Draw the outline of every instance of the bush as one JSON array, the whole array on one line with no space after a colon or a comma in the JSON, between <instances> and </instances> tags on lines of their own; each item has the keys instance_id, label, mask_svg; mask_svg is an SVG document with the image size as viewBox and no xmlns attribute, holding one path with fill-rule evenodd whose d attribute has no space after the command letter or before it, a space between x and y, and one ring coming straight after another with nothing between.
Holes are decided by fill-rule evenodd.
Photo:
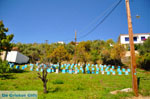
<instances>
[{"instance_id":1,"label":"bush","mask_svg":"<svg viewBox=\"0 0 150 99\"><path fill-rule=\"evenodd\" d=\"M149 70L150 70L150 53L147 53L143 55L138 57L137 60L137 66L142 69Z\"/></svg>"},{"instance_id":2,"label":"bush","mask_svg":"<svg viewBox=\"0 0 150 99\"><path fill-rule=\"evenodd\" d=\"M53 84L63 84L65 83L61 80L55 79L57 80L53 81Z\"/></svg>"},{"instance_id":3,"label":"bush","mask_svg":"<svg viewBox=\"0 0 150 99\"><path fill-rule=\"evenodd\" d=\"M1 74L8 72L9 70L9 65L7 61L2 61L0 58L0 73L3 73Z\"/></svg>"}]
</instances>

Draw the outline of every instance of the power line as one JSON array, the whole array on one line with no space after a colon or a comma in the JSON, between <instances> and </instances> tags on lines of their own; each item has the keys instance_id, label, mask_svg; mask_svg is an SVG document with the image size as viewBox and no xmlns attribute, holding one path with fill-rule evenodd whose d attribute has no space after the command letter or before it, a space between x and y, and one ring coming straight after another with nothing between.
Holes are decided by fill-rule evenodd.
<instances>
[{"instance_id":1,"label":"power line","mask_svg":"<svg viewBox=\"0 0 150 99\"><path fill-rule=\"evenodd\" d=\"M117 4L115 3L112 4L112 5L108 8L102 14L92 21L89 25L88 24L86 28L84 28L81 31L78 32L81 33L81 31L85 30L86 28L89 27L91 24L94 24L95 21L98 21L103 16L106 14L106 12L115 5L115 7L104 17L103 20L99 22L94 28L82 36L80 37L77 37L78 39L84 38L85 37L92 33L98 26L101 25L107 18L116 8L121 3L122 0L119 0L119 2ZM68 39L65 39L60 41L70 41L71 40L73 41L74 40L74 38L68 38ZM13 40L16 41L16 40ZM116 4L116 5L115 4Z\"/></svg>"},{"instance_id":2,"label":"power line","mask_svg":"<svg viewBox=\"0 0 150 99\"><path fill-rule=\"evenodd\" d=\"M101 17L105 15L108 10L110 10L114 5L115 7L110 11L110 15L112 10L113 13L113 11L119 4L118 3L119 3L123 0L120 0L117 4L115 3L117 2L114 3L109 7L101 14L97 17L95 18L97 19L95 19L90 23L86 26L85 25L85 29L84 27L81 31L77 32L80 33L87 29L89 26L93 24L101 18ZM63 41L68 41L72 40L73 42L74 38L67 38L69 39L60 40ZM105 19L105 17L100 23L95 26L95 30L98 26L97 25L101 24ZM76 37L79 39L84 37L85 35L90 34L89 31L88 33L80 37ZM93 31L94 27L90 32L93 32L94 30ZM106 14L106 18L107 18L109 14L109 12L107 16Z\"/></svg>"},{"instance_id":3,"label":"power line","mask_svg":"<svg viewBox=\"0 0 150 99\"><path fill-rule=\"evenodd\" d=\"M82 36L77 39L79 39L83 38L87 36L93 32L98 26L99 28L99 24L100 26L110 15L118 6L121 2L123 0L119 0L119 1L114 7L103 19L104 20L102 20L92 29L88 32Z\"/></svg>"},{"instance_id":4,"label":"power line","mask_svg":"<svg viewBox=\"0 0 150 99\"><path fill-rule=\"evenodd\" d=\"M90 26L91 25L95 23L97 21L103 16L107 13L106 12L114 6L114 8L106 15L102 21L97 24L94 28L82 36L80 37L76 37L79 39L83 38L92 33L98 26L104 22L107 18L115 9L121 2L123 0L119 0L119 1L116 5L116 2L114 3L101 14L89 24L84 28L80 31L77 33L80 33ZM75 39L73 38L69 38L68 39L60 40L62 41L66 41L64 42L69 41L71 40L72 41Z\"/></svg>"},{"instance_id":5,"label":"power line","mask_svg":"<svg viewBox=\"0 0 150 99\"><path fill-rule=\"evenodd\" d=\"M107 13L106 12L116 5L116 2L114 3L106 9L105 9L103 13L102 13L97 17L90 23L86 26L80 31L77 32L79 33L85 30L90 26L96 22L103 16Z\"/></svg>"},{"instance_id":6,"label":"power line","mask_svg":"<svg viewBox=\"0 0 150 99\"><path fill-rule=\"evenodd\" d=\"M69 39L59 40L62 41L71 41L69 40L73 41L75 39L73 38L67 38Z\"/></svg>"}]
</instances>

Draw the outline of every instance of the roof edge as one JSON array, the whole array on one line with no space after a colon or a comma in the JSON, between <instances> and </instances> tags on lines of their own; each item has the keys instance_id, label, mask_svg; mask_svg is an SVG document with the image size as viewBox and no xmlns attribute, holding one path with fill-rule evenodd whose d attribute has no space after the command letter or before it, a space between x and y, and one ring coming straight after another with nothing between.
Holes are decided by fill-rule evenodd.
<instances>
[{"instance_id":1,"label":"roof edge","mask_svg":"<svg viewBox=\"0 0 150 99\"><path fill-rule=\"evenodd\" d=\"M133 33L133 35L138 35L149 34L150 36L150 33ZM120 34L120 36L125 35L130 35L128 34Z\"/></svg>"}]
</instances>

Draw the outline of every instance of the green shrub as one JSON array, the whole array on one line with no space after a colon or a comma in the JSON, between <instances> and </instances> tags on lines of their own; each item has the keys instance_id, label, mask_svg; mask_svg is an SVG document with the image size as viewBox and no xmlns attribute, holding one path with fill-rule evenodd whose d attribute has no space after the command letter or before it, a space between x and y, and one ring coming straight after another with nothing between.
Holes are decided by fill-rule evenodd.
<instances>
[{"instance_id":1,"label":"green shrub","mask_svg":"<svg viewBox=\"0 0 150 99\"><path fill-rule=\"evenodd\" d=\"M7 61L2 61L0 58L0 73L3 73L1 74L8 72L9 70L9 65Z\"/></svg>"},{"instance_id":2,"label":"green shrub","mask_svg":"<svg viewBox=\"0 0 150 99\"><path fill-rule=\"evenodd\" d=\"M146 70L150 70L150 53L147 53L143 55L138 57L137 60L137 65L138 67Z\"/></svg>"},{"instance_id":3,"label":"green shrub","mask_svg":"<svg viewBox=\"0 0 150 99\"><path fill-rule=\"evenodd\" d=\"M53 81L53 84L63 84L65 83L61 80L55 79L57 80Z\"/></svg>"},{"instance_id":4,"label":"green shrub","mask_svg":"<svg viewBox=\"0 0 150 99\"><path fill-rule=\"evenodd\" d=\"M82 85L78 85L76 89L77 90L84 90L84 87Z\"/></svg>"}]
</instances>

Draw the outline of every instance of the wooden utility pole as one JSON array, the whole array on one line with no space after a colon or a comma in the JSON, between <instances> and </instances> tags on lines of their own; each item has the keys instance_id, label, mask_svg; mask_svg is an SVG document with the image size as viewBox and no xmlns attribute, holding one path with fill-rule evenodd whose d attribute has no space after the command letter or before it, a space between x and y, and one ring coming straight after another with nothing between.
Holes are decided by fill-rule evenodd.
<instances>
[{"instance_id":1,"label":"wooden utility pole","mask_svg":"<svg viewBox=\"0 0 150 99\"><path fill-rule=\"evenodd\" d=\"M132 77L132 84L133 90L135 94L135 96L138 96L138 89L137 82L136 71L136 67L135 52L134 48L133 35L132 25L131 16L129 2L129 0L125 0L127 13L128 27L129 37L130 47L131 59L131 63Z\"/></svg>"},{"instance_id":2,"label":"wooden utility pole","mask_svg":"<svg viewBox=\"0 0 150 99\"><path fill-rule=\"evenodd\" d=\"M48 40L45 40L45 43L48 44Z\"/></svg>"},{"instance_id":3,"label":"wooden utility pole","mask_svg":"<svg viewBox=\"0 0 150 99\"><path fill-rule=\"evenodd\" d=\"M76 57L77 59L76 51L76 47L77 41L76 34L76 30L75 32L75 56L74 54L75 63L76 65Z\"/></svg>"},{"instance_id":4,"label":"wooden utility pole","mask_svg":"<svg viewBox=\"0 0 150 99\"><path fill-rule=\"evenodd\" d=\"M48 63L47 62L46 53L48 42L48 40L45 40L45 44L44 51L44 64Z\"/></svg>"}]
</instances>

